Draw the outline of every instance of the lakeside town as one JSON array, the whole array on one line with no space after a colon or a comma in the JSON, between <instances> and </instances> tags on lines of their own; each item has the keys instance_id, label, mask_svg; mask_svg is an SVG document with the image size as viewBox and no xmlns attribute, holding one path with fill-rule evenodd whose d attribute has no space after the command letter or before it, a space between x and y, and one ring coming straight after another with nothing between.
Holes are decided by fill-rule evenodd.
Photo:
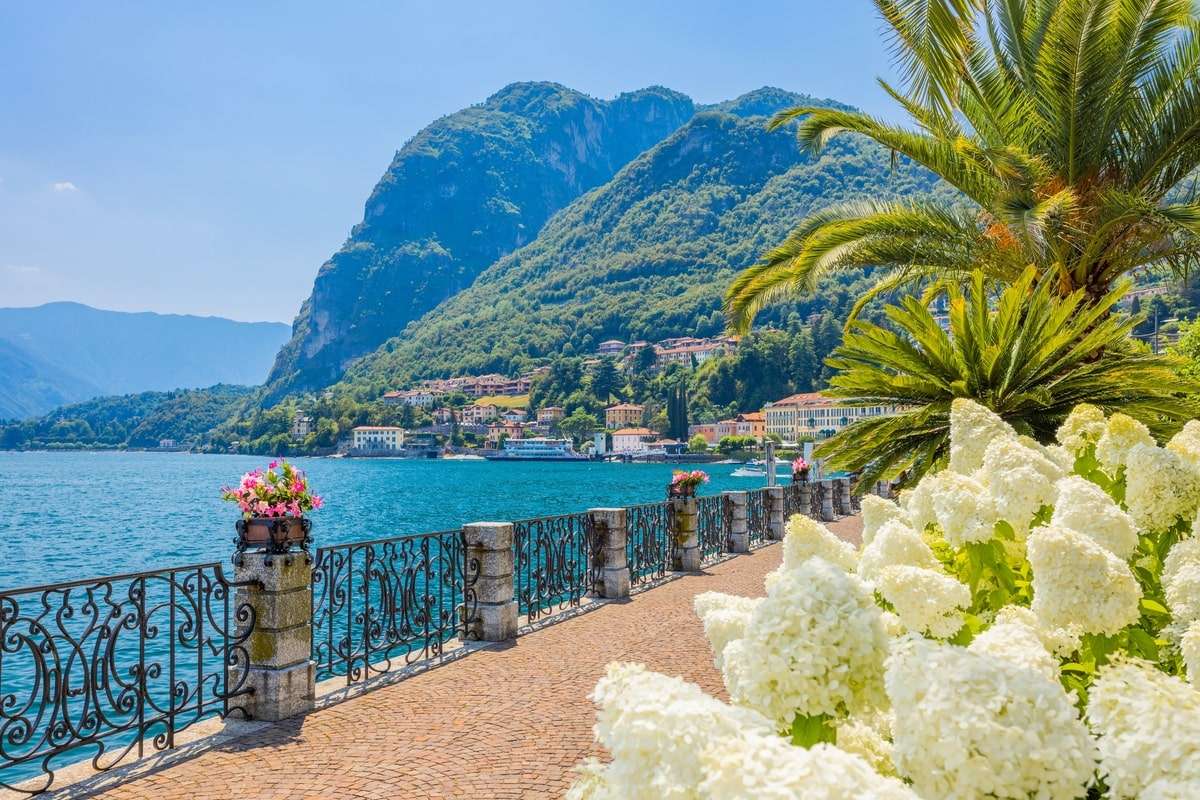
<instances>
[{"instance_id":1,"label":"lakeside town","mask_svg":"<svg viewBox=\"0 0 1200 800\"><path fill-rule=\"evenodd\" d=\"M573 411L559 404L532 405L531 389L551 371L547 365L513 378L495 373L423 380L409 388L386 391L379 400L386 406L407 409L413 425L357 425L338 441L337 455L356 457L474 457L521 460L559 460L581 458L624 460L710 459L756 450L769 440L788 450L829 437L861 419L893 415L898 406L856 403L826 396L819 391L792 393L759 407L710 421L687 421L684 437L678 434L682 426L651 404L621 401L606 406L593 431L564 423ZM582 361L584 370L597 370L607 362L626 373L639 361L654 370L693 369L712 359L734 354L738 345L738 337L677 337L655 343L602 341L593 356ZM292 418L291 437L302 442L314 432L313 418L299 409Z\"/></svg>"}]
</instances>

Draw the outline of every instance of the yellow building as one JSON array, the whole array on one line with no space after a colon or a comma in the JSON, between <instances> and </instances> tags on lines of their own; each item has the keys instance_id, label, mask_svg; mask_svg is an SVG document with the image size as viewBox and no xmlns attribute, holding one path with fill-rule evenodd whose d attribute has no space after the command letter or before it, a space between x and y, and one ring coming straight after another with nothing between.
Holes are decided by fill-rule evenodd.
<instances>
[{"instance_id":1,"label":"yellow building","mask_svg":"<svg viewBox=\"0 0 1200 800\"><path fill-rule=\"evenodd\" d=\"M623 403L605 408L605 424L608 429L617 429L635 427L640 426L644 412L644 406L636 404Z\"/></svg>"},{"instance_id":2,"label":"yellow building","mask_svg":"<svg viewBox=\"0 0 1200 800\"><path fill-rule=\"evenodd\" d=\"M849 425L866 418L889 416L901 410L897 405L857 405L849 401L828 398L817 391L792 395L768 405L763 410L766 434L777 434L784 442L795 442L804 439L822 439L831 436Z\"/></svg>"}]
</instances>

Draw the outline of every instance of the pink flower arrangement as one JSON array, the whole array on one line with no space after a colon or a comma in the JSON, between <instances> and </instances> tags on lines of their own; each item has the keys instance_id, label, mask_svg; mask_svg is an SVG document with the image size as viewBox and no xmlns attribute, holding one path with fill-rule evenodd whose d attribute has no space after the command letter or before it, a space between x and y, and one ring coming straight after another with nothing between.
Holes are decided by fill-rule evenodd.
<instances>
[{"instance_id":1,"label":"pink flower arrangement","mask_svg":"<svg viewBox=\"0 0 1200 800\"><path fill-rule=\"evenodd\" d=\"M676 489L682 489L686 488L695 489L700 485L709 482L710 479L708 474L700 470L687 471L683 470L676 470L673 474L671 486Z\"/></svg>"},{"instance_id":2,"label":"pink flower arrangement","mask_svg":"<svg viewBox=\"0 0 1200 800\"><path fill-rule=\"evenodd\" d=\"M801 456L799 456L793 460L791 465L793 473L798 473L809 468L809 463Z\"/></svg>"},{"instance_id":3,"label":"pink flower arrangement","mask_svg":"<svg viewBox=\"0 0 1200 800\"><path fill-rule=\"evenodd\" d=\"M305 512L321 508L324 500L311 491L304 473L281 458L270 462L266 470L257 469L243 475L237 487L224 487L221 492L222 499L237 504L246 520L256 517L301 517Z\"/></svg>"}]
</instances>

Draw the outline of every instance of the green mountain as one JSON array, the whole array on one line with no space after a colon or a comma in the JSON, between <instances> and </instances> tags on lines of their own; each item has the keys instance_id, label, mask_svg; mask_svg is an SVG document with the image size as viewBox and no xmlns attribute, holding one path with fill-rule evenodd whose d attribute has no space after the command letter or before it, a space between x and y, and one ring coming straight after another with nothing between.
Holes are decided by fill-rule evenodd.
<instances>
[{"instance_id":1,"label":"green mountain","mask_svg":"<svg viewBox=\"0 0 1200 800\"><path fill-rule=\"evenodd\" d=\"M694 114L693 102L685 96L658 86L624 94L611 101L598 100L553 83L519 83L508 86L480 104L435 121L403 146L368 198L362 222L354 228L345 244L319 271L312 292L295 321L292 339L279 354L269 378L270 397L277 398L291 390L321 387L339 379L350 360L368 354L415 319L472 284L477 275L501 257L534 240L549 217L584 192L608 181L622 166L678 128Z\"/></svg>"},{"instance_id":2,"label":"green mountain","mask_svg":"<svg viewBox=\"0 0 1200 800\"><path fill-rule=\"evenodd\" d=\"M276 353L288 337L289 327L280 323L248 323L213 317L118 312L98 309L76 303L60 302L25 308L0 308L0 419L22 418L42 414L57 406L103 395L207 386L219 383L256 384L263 380Z\"/></svg>"},{"instance_id":3,"label":"green mountain","mask_svg":"<svg viewBox=\"0 0 1200 800\"><path fill-rule=\"evenodd\" d=\"M871 142L840 136L818 158L802 152L789 132L766 132L764 114L811 99L769 88L702 112L619 171L611 181L577 199L549 221L534 241L495 262L469 287L437 307L350 369L342 385L362 398L420 377L494 371L512 373L563 354L588 354L605 338L655 340L669 336L718 333L723 328L720 299L734 272L750 264L811 210L846 199L944 191L929 172L902 162L892 168L890 154ZM793 312L845 311L865 285L842 279L813 298L772 311L776 321Z\"/></svg>"},{"instance_id":4,"label":"green mountain","mask_svg":"<svg viewBox=\"0 0 1200 800\"><path fill-rule=\"evenodd\" d=\"M147 392L118 396L108 396L62 407L45 416L0 428L0 448L71 448L156 447L162 439L172 439L182 445L199 444L211 430L235 414L255 389L242 386L216 385L209 388L166 392Z\"/></svg>"}]
</instances>

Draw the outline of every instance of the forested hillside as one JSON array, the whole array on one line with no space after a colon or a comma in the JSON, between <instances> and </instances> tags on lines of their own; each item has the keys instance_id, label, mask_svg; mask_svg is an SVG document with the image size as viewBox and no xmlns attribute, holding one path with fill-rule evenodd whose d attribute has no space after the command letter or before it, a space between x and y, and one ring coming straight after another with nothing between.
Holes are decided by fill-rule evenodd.
<instances>
[{"instance_id":1,"label":"forested hillside","mask_svg":"<svg viewBox=\"0 0 1200 800\"><path fill-rule=\"evenodd\" d=\"M656 86L602 101L553 83L518 83L506 87L482 103L431 123L400 150L366 202L363 221L353 229L345 244L318 272L312 293L295 320L293 338L278 356L269 380L271 399L296 389L319 388L338 379L349 360L370 352L410 322L470 285L478 274L502 256L533 240L551 215L584 192L609 180L623 165L679 127L694 114L693 102L684 95Z\"/></svg>"},{"instance_id":2,"label":"forested hillside","mask_svg":"<svg viewBox=\"0 0 1200 800\"><path fill-rule=\"evenodd\" d=\"M891 167L889 154L877 145L849 137L838 139L817 159L801 151L791 134L765 131L765 119L706 110L630 164L604 186L583 196L550 220L536 240L492 265L472 286L407 327L403 333L352 367L342 385L362 397L421 377L494 371L512 373L559 355L588 354L605 338L657 340L667 336L716 334L722 329L721 297L731 277L783 237L797 221L816 208L847 199L942 191L928 172L905 163ZM839 317L865 287L860 278L828 283L821 293L799 303L779 307L761 318L764 323L830 309ZM771 102L751 106L756 111L770 111L801 99L772 91Z\"/></svg>"}]
</instances>

